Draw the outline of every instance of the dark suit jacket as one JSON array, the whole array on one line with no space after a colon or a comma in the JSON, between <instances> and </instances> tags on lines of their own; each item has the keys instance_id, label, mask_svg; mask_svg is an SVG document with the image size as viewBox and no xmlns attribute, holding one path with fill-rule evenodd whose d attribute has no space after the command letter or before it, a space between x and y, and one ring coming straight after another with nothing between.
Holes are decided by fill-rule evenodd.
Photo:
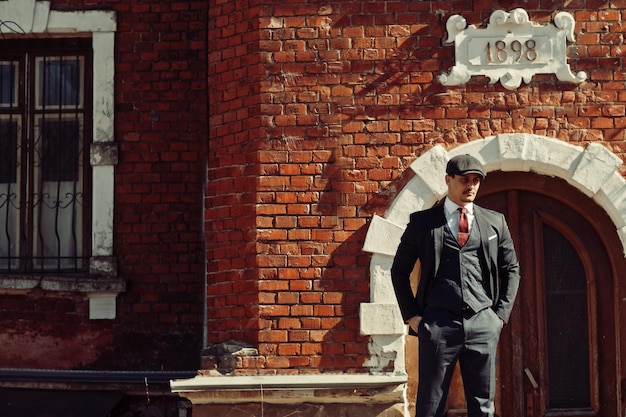
<instances>
[{"instance_id":1,"label":"dark suit jacket","mask_svg":"<svg viewBox=\"0 0 626 417\"><path fill-rule=\"evenodd\" d=\"M439 266L443 240L443 233L446 222L443 203L432 208L411 214L409 224L404 232L397 250L391 272L394 289L404 321L412 317L423 313L427 295L433 284ZM483 273L483 279L488 281L486 286L490 291L489 295L493 303L492 308L501 319L508 321L519 286L519 265L510 233L504 215L495 211L482 208L474 204L474 220L478 225L481 237L479 255ZM420 277L416 295L413 295L410 284L410 275L418 258L421 265Z\"/></svg>"}]
</instances>

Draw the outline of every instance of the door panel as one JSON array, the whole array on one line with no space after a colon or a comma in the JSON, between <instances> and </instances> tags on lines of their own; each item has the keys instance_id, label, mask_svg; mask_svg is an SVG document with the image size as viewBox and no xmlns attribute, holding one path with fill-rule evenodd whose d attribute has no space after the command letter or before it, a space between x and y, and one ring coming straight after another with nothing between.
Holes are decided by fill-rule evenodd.
<instances>
[{"instance_id":1,"label":"door panel","mask_svg":"<svg viewBox=\"0 0 626 417\"><path fill-rule=\"evenodd\" d=\"M548 384L548 409L574 409L587 410L592 409L590 377L590 368L597 369L597 364L590 364L589 334L590 336L588 320L590 317L587 306L588 294L588 283L585 268L575 249L565 237L549 225L544 224L542 232L543 242L543 278L546 332L546 348Z\"/></svg>"}]
</instances>

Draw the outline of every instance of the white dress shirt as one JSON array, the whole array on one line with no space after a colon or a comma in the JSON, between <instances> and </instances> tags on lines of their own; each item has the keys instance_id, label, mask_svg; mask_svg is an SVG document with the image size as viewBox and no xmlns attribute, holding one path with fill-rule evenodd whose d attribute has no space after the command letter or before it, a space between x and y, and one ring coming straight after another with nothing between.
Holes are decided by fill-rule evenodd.
<instances>
[{"instance_id":1,"label":"white dress shirt","mask_svg":"<svg viewBox=\"0 0 626 417\"><path fill-rule=\"evenodd\" d=\"M458 227L460 215L460 211L457 209L462 208L446 197L444 204L444 210L447 222L450 229L454 236L457 236L458 232ZM470 203L463 207L467 208L468 226L468 232L471 231L472 225L474 219L473 208L473 203Z\"/></svg>"}]
</instances>

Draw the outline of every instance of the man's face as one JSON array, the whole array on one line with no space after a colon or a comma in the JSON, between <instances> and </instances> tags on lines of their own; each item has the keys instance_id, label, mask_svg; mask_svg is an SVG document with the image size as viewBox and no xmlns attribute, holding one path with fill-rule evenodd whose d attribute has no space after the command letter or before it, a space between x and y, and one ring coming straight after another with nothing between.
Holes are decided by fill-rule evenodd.
<instances>
[{"instance_id":1,"label":"man's face","mask_svg":"<svg viewBox=\"0 0 626 417\"><path fill-rule=\"evenodd\" d=\"M477 174L470 173L466 175L446 175L445 179L448 187L448 198L459 206L464 206L474 201L478 192L481 183L482 177Z\"/></svg>"}]
</instances>

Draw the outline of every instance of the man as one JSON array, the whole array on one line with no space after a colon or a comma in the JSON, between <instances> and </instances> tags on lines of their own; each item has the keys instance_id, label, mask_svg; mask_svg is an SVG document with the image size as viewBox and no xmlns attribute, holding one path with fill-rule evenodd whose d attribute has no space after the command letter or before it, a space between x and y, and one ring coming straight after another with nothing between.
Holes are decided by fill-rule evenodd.
<instances>
[{"instance_id":1,"label":"man","mask_svg":"<svg viewBox=\"0 0 626 417\"><path fill-rule=\"evenodd\" d=\"M452 157L447 165L445 179L449 192L444 202L430 209L411 214L409 223L401 239L391 271L393 285L402 315L411 333L419 337L419 374L416 417L442 417L451 379L457 360L461 370L467 402L468 417L494 417L496 347L502 326L508 321L519 286L519 266L511 236L503 214L473 204L482 181L486 175L483 165L469 154ZM410 276L417 260L421 261L420 276L416 295L411 291Z\"/></svg>"}]
</instances>

